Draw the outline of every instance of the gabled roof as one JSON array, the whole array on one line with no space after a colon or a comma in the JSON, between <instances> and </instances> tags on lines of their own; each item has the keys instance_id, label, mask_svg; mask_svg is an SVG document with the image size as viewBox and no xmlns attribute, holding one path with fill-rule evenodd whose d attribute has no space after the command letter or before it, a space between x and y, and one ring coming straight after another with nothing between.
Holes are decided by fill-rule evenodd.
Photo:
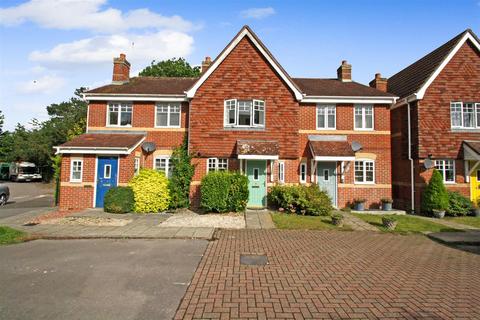
<instances>
[{"instance_id":1,"label":"gabled roof","mask_svg":"<svg viewBox=\"0 0 480 320\"><path fill-rule=\"evenodd\" d=\"M415 94L417 99L422 99L425 92L428 87L443 69L464 43L468 40L480 51L480 41L471 29L467 29L449 41L399 72L388 79L388 91L402 98Z\"/></svg>"},{"instance_id":2,"label":"gabled roof","mask_svg":"<svg viewBox=\"0 0 480 320\"><path fill-rule=\"evenodd\" d=\"M301 91L293 81L288 74L273 56L270 52L256 35L249 27L245 25L226 47L222 51L207 70L199 79L186 93L188 98L193 98L197 90L224 60L244 37L248 37L259 51L266 59L282 79L293 92L297 100L301 100L303 96Z\"/></svg>"},{"instance_id":3,"label":"gabled roof","mask_svg":"<svg viewBox=\"0 0 480 320\"><path fill-rule=\"evenodd\" d=\"M193 85L198 79L197 77L193 78L177 77L136 77L130 78L129 82L122 84L110 84L87 91L87 94L97 93L106 94L147 94L170 95L183 95L185 91Z\"/></svg>"},{"instance_id":4,"label":"gabled roof","mask_svg":"<svg viewBox=\"0 0 480 320\"><path fill-rule=\"evenodd\" d=\"M86 133L76 137L69 141L55 148L59 154L66 153L83 153L87 154L92 153L98 154L102 153L121 154L129 154L144 140L146 136L145 134L113 133Z\"/></svg>"},{"instance_id":5,"label":"gabled roof","mask_svg":"<svg viewBox=\"0 0 480 320\"><path fill-rule=\"evenodd\" d=\"M304 78L293 78L294 81L302 91L302 92L308 96L364 96L373 97L377 96L382 97L394 97L394 95L386 92L383 92L374 88L355 82L343 82L337 79Z\"/></svg>"}]
</instances>

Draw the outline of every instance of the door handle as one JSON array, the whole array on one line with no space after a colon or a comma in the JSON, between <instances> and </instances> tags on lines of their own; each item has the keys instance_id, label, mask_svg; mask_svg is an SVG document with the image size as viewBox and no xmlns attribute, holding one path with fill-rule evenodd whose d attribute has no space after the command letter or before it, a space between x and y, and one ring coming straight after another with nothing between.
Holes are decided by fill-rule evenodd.
<instances>
[{"instance_id":1,"label":"door handle","mask_svg":"<svg viewBox=\"0 0 480 320\"><path fill-rule=\"evenodd\" d=\"M251 187L253 188L259 188L259 186L258 185L254 185L254 186Z\"/></svg>"}]
</instances>

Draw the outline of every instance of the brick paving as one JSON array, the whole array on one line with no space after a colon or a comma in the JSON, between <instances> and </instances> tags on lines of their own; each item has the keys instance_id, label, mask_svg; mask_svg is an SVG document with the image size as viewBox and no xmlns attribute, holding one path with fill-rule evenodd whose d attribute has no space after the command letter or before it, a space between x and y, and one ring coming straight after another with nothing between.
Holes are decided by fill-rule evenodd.
<instances>
[{"instance_id":1,"label":"brick paving","mask_svg":"<svg viewBox=\"0 0 480 320\"><path fill-rule=\"evenodd\" d=\"M261 230L218 230L215 235L219 240L211 241L174 319L480 319L480 256L441 245L419 235L405 236L390 234L362 232ZM250 266L240 265L240 254L267 254L269 264L265 266Z\"/></svg>"}]
</instances>

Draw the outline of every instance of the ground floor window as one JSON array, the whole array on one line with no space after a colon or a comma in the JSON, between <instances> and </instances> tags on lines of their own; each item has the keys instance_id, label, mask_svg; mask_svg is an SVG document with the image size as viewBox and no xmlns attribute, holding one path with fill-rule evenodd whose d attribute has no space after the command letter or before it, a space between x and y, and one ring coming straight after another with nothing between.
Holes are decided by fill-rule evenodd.
<instances>
[{"instance_id":1,"label":"ground floor window","mask_svg":"<svg viewBox=\"0 0 480 320\"><path fill-rule=\"evenodd\" d=\"M71 168L70 181L73 182L81 182L82 180L83 164L83 160L77 159L72 159L71 164Z\"/></svg>"},{"instance_id":2,"label":"ground floor window","mask_svg":"<svg viewBox=\"0 0 480 320\"><path fill-rule=\"evenodd\" d=\"M304 162L303 161L300 165L300 175L299 180L300 178L300 183L306 183L307 177L306 178L307 170L307 164Z\"/></svg>"},{"instance_id":3,"label":"ground floor window","mask_svg":"<svg viewBox=\"0 0 480 320\"><path fill-rule=\"evenodd\" d=\"M354 164L355 169L354 171L355 179L355 183L374 183L374 161L370 160L361 160L359 161L355 161L355 166Z\"/></svg>"},{"instance_id":4,"label":"ground floor window","mask_svg":"<svg viewBox=\"0 0 480 320\"><path fill-rule=\"evenodd\" d=\"M285 181L285 163L282 161L281 160L278 164L278 180L280 183L284 183Z\"/></svg>"},{"instance_id":5,"label":"ground floor window","mask_svg":"<svg viewBox=\"0 0 480 320\"><path fill-rule=\"evenodd\" d=\"M445 183L454 183L455 181L455 171L454 160L435 160L435 167L442 175L443 179Z\"/></svg>"},{"instance_id":6,"label":"ground floor window","mask_svg":"<svg viewBox=\"0 0 480 320\"><path fill-rule=\"evenodd\" d=\"M228 169L228 159L226 158L209 158L207 161L207 172L214 171L227 171Z\"/></svg>"},{"instance_id":7,"label":"ground floor window","mask_svg":"<svg viewBox=\"0 0 480 320\"><path fill-rule=\"evenodd\" d=\"M170 160L171 160L170 157L163 156L161 157L156 157L154 163L154 168L159 171L164 172L167 177L170 178L172 174L173 170L173 167Z\"/></svg>"},{"instance_id":8,"label":"ground floor window","mask_svg":"<svg viewBox=\"0 0 480 320\"><path fill-rule=\"evenodd\" d=\"M140 170L140 157L135 157L134 162L134 169L135 175L138 175Z\"/></svg>"}]
</instances>

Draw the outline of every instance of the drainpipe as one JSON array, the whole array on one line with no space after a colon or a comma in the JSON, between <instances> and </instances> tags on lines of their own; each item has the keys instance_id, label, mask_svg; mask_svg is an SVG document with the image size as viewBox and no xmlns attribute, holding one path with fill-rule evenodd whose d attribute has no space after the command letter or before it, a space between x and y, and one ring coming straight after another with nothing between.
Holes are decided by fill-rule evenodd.
<instances>
[{"instance_id":1,"label":"drainpipe","mask_svg":"<svg viewBox=\"0 0 480 320\"><path fill-rule=\"evenodd\" d=\"M411 138L412 140L411 134L412 136L411 130L412 132L411 125L411 109L410 102L407 101L408 126L408 159L410 160L411 186L411 209L413 213L415 210L415 197L414 199L415 191L414 170L414 164L412 156L412 147Z\"/></svg>"}]
</instances>

